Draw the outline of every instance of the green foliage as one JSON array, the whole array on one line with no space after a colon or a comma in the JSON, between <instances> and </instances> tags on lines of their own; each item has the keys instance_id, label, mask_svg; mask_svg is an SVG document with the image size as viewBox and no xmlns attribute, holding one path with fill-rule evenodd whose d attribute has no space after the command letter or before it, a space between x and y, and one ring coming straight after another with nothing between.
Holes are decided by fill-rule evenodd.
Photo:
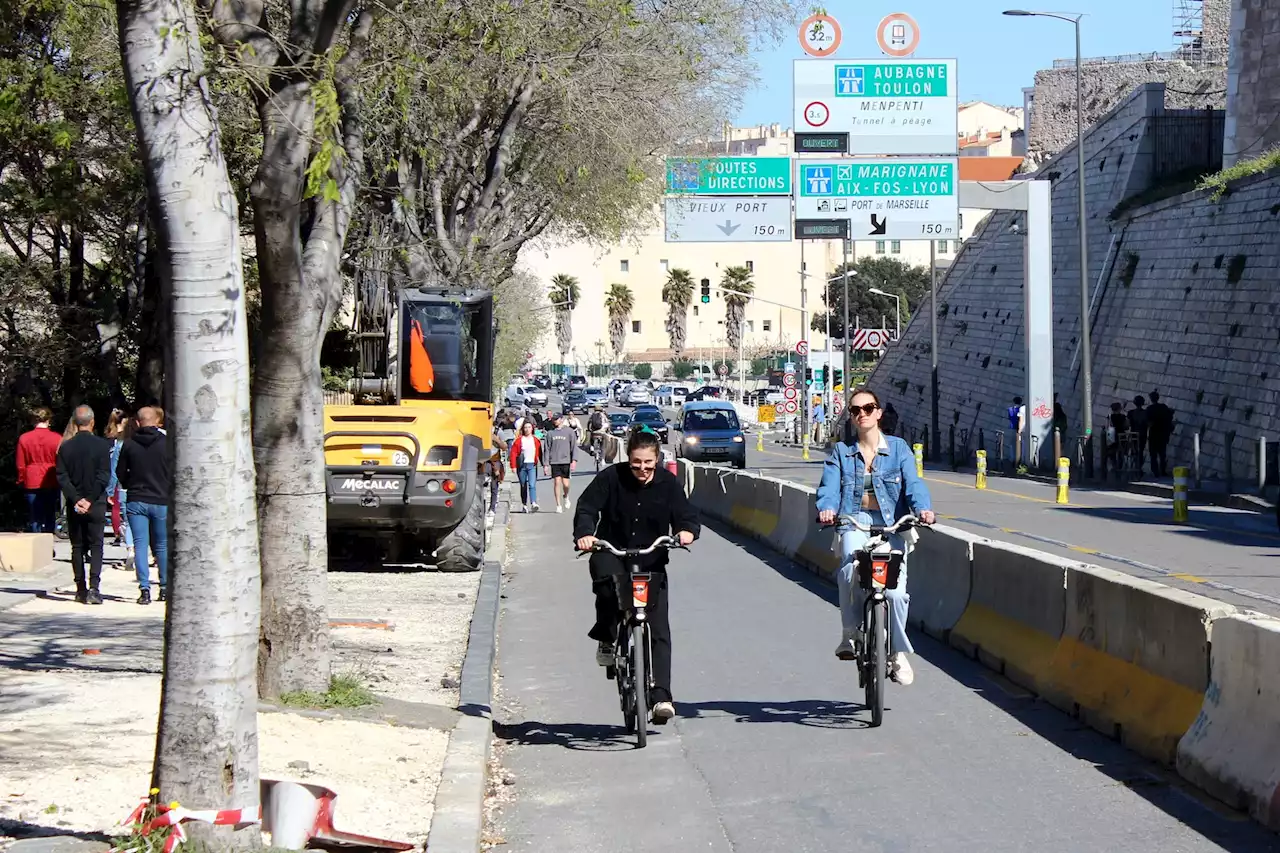
<instances>
[{"instance_id":1,"label":"green foliage","mask_svg":"<svg viewBox=\"0 0 1280 853\"><path fill-rule=\"evenodd\" d=\"M526 362L526 353L534 351L545 332L549 312L541 297L542 288L537 279L523 271L517 271L514 275L494 289L494 312L498 330L495 348L493 372L500 386L504 378L520 369ZM502 393L502 387L494 387L495 397Z\"/></svg>"},{"instance_id":2,"label":"green foliage","mask_svg":"<svg viewBox=\"0 0 1280 853\"><path fill-rule=\"evenodd\" d=\"M858 274L849 279L848 288L850 300L850 323L860 320L862 327L878 327L883 316L891 330L894 326L896 306L894 298L869 293L871 287L900 295L902 300L904 330L908 319L928 296L930 285L929 272L927 266L912 266L890 257L873 256L859 259L851 267ZM830 324L832 337L843 338L844 291L843 264L830 276L823 301L831 313ZM812 330L825 331L827 320L826 312L815 312L811 325Z\"/></svg>"},{"instance_id":3,"label":"green foliage","mask_svg":"<svg viewBox=\"0 0 1280 853\"><path fill-rule=\"evenodd\" d=\"M626 323L634 307L634 295L632 291L626 284L615 283L610 286L604 302L605 308L608 316L610 341L615 356L621 356L626 334Z\"/></svg>"},{"instance_id":4,"label":"green foliage","mask_svg":"<svg viewBox=\"0 0 1280 853\"><path fill-rule=\"evenodd\" d=\"M741 343L742 326L749 297L754 291L754 284L751 271L745 266L733 266L725 269L721 279L721 285L724 290L724 298L726 311L725 324L726 341L731 349L737 349Z\"/></svg>"},{"instance_id":5,"label":"green foliage","mask_svg":"<svg viewBox=\"0 0 1280 853\"><path fill-rule=\"evenodd\" d=\"M691 360L682 358L671 361L670 372L677 380L683 381L688 379L693 375L695 368L694 364Z\"/></svg>"},{"instance_id":6,"label":"green foliage","mask_svg":"<svg viewBox=\"0 0 1280 853\"><path fill-rule=\"evenodd\" d=\"M653 367L651 363L646 362L642 362L634 365L632 369L632 373L635 378L639 380L648 380L652 378L653 374Z\"/></svg>"},{"instance_id":7,"label":"green foliage","mask_svg":"<svg viewBox=\"0 0 1280 853\"><path fill-rule=\"evenodd\" d=\"M1225 169L1203 178L1197 185L1197 189L1210 192L1210 201L1219 201L1228 191L1228 185L1233 181L1264 172L1280 168L1280 146L1276 146L1253 158L1242 160Z\"/></svg>"},{"instance_id":8,"label":"green foliage","mask_svg":"<svg viewBox=\"0 0 1280 853\"><path fill-rule=\"evenodd\" d=\"M289 707L328 709L337 708L359 708L378 704L377 697L368 689L359 673L348 672L332 675L329 688L325 693L316 693L301 691L282 694L279 700L282 705Z\"/></svg>"},{"instance_id":9,"label":"green foliage","mask_svg":"<svg viewBox=\"0 0 1280 853\"><path fill-rule=\"evenodd\" d=\"M750 375L754 378L762 377L766 376L775 363L773 359L757 357L752 359L750 363Z\"/></svg>"}]
</instances>

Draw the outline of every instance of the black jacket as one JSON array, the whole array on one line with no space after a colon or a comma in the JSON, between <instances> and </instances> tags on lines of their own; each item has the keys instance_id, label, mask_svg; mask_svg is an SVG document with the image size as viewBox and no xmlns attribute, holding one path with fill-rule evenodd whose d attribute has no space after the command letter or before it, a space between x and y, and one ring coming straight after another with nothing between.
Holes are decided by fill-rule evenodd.
<instances>
[{"instance_id":1,"label":"black jacket","mask_svg":"<svg viewBox=\"0 0 1280 853\"><path fill-rule=\"evenodd\" d=\"M660 536L687 531L698 537L700 530L697 513L688 501L679 479L660 466L655 471L653 480L643 487L631 473L627 462L604 468L584 491L578 501L574 523L574 540L590 535L603 539L618 548L647 547ZM668 553L661 550L643 559L642 564L650 569L666 566Z\"/></svg>"},{"instance_id":2,"label":"black jacket","mask_svg":"<svg viewBox=\"0 0 1280 853\"><path fill-rule=\"evenodd\" d=\"M110 466L111 444L106 440L86 431L81 431L61 444L57 452L56 467L58 484L70 507L82 499L88 499L91 504L105 506L107 501L106 488L110 479Z\"/></svg>"},{"instance_id":3,"label":"black jacket","mask_svg":"<svg viewBox=\"0 0 1280 853\"><path fill-rule=\"evenodd\" d=\"M155 427L141 427L122 447L117 464L116 473L121 487L128 492L128 502L134 502L167 506L170 502L172 482L166 436Z\"/></svg>"}]
</instances>

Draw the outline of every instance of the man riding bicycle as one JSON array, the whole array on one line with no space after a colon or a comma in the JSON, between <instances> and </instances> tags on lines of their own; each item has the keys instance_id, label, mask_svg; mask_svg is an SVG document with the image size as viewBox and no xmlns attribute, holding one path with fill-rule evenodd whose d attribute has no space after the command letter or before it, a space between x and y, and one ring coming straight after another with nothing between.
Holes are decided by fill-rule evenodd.
<instances>
[{"instance_id":1,"label":"man riding bicycle","mask_svg":"<svg viewBox=\"0 0 1280 853\"><path fill-rule=\"evenodd\" d=\"M602 469L583 493L577 505L573 536L578 550L589 551L598 537L621 549L647 547L661 536L674 534L682 546L693 542L700 532L696 511L692 508L677 477L658 466L659 437L649 429L635 430L627 441L627 461ZM663 549L641 558L641 566L651 573L647 614L651 632L654 687L650 694L652 721L664 725L675 713L671 691L671 636L668 609L667 551ZM614 577L627 573L622 561L611 553L597 552L590 557L590 571L595 599L595 622L587 635L598 643L596 662L602 666L611 666L620 607Z\"/></svg>"},{"instance_id":2,"label":"man riding bicycle","mask_svg":"<svg viewBox=\"0 0 1280 853\"><path fill-rule=\"evenodd\" d=\"M853 516L862 525L890 525L903 516L913 512L926 525L936 521L928 488L918 475L912 450L901 438L884 435L878 427L882 413L879 398L867 388L857 388L849 402L849 414L855 429L834 445L825 462L816 500L820 523L832 524L838 515ZM846 527L841 533L841 563L837 576L842 623L841 641L835 652L840 660L857 660L854 644L866 594L854 581L854 553L868 540L868 533ZM915 679L907 654L915 652L906 633L909 600L905 557L896 589L886 591L889 607L891 678L906 686ZM894 535L888 538L893 551L908 551L904 537ZM914 543L915 531L907 533Z\"/></svg>"},{"instance_id":3,"label":"man riding bicycle","mask_svg":"<svg viewBox=\"0 0 1280 853\"><path fill-rule=\"evenodd\" d=\"M598 458L603 451L603 434L607 424L607 419L604 413L602 404L597 403L588 421L589 440L588 449L592 456Z\"/></svg>"}]
</instances>

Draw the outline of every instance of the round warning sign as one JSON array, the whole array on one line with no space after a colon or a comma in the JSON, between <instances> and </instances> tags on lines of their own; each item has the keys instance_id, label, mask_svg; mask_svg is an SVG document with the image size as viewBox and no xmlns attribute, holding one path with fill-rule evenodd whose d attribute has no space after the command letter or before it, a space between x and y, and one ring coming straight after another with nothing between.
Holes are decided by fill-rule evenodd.
<instances>
[{"instance_id":1,"label":"round warning sign","mask_svg":"<svg viewBox=\"0 0 1280 853\"><path fill-rule=\"evenodd\" d=\"M919 46L920 38L920 30L914 19L904 13L893 13L882 19L877 30L877 41L882 51L889 56L900 58L911 56Z\"/></svg>"},{"instance_id":2,"label":"round warning sign","mask_svg":"<svg viewBox=\"0 0 1280 853\"><path fill-rule=\"evenodd\" d=\"M821 58L829 56L835 52L841 43L842 34L838 23L833 17L823 14L815 14L806 19L801 25L799 31L799 40L804 51L812 56Z\"/></svg>"},{"instance_id":3,"label":"round warning sign","mask_svg":"<svg viewBox=\"0 0 1280 853\"><path fill-rule=\"evenodd\" d=\"M793 373L786 373L783 377L783 383L784 387L791 388L795 387L796 383L796 375Z\"/></svg>"},{"instance_id":4,"label":"round warning sign","mask_svg":"<svg viewBox=\"0 0 1280 853\"><path fill-rule=\"evenodd\" d=\"M798 390L794 387L785 387L783 393L786 400L795 400L798 396Z\"/></svg>"},{"instance_id":5,"label":"round warning sign","mask_svg":"<svg viewBox=\"0 0 1280 853\"><path fill-rule=\"evenodd\" d=\"M809 345L807 340L799 340L795 346L795 351L798 355L803 356L807 355L809 351Z\"/></svg>"},{"instance_id":6,"label":"round warning sign","mask_svg":"<svg viewBox=\"0 0 1280 853\"><path fill-rule=\"evenodd\" d=\"M789 414L796 414L799 410L799 405L795 399L786 401L783 405L786 413Z\"/></svg>"},{"instance_id":7,"label":"round warning sign","mask_svg":"<svg viewBox=\"0 0 1280 853\"><path fill-rule=\"evenodd\" d=\"M813 127L820 127L826 124L830 117L830 110L824 102L816 101L808 104L805 109L804 114L806 123Z\"/></svg>"}]
</instances>

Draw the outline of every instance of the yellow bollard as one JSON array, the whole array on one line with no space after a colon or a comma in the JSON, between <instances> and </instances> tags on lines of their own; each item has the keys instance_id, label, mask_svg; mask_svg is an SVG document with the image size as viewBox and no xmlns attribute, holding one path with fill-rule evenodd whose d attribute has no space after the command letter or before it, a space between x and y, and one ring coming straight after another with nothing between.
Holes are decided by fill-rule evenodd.
<instances>
[{"instance_id":1,"label":"yellow bollard","mask_svg":"<svg viewBox=\"0 0 1280 853\"><path fill-rule=\"evenodd\" d=\"M987 452L984 450L977 450L977 457L976 489L984 491L987 487Z\"/></svg>"},{"instance_id":2,"label":"yellow bollard","mask_svg":"<svg viewBox=\"0 0 1280 853\"><path fill-rule=\"evenodd\" d=\"M1070 459L1066 457L1062 457L1058 460L1057 483L1057 489L1056 504L1065 505L1069 504Z\"/></svg>"},{"instance_id":3,"label":"yellow bollard","mask_svg":"<svg viewBox=\"0 0 1280 853\"><path fill-rule=\"evenodd\" d=\"M757 435L757 441L756 450L760 452L764 452L763 432L759 432Z\"/></svg>"},{"instance_id":4,"label":"yellow bollard","mask_svg":"<svg viewBox=\"0 0 1280 853\"><path fill-rule=\"evenodd\" d=\"M802 461L810 461L810 457L809 446L808 442L804 442L802 449Z\"/></svg>"},{"instance_id":5,"label":"yellow bollard","mask_svg":"<svg viewBox=\"0 0 1280 853\"><path fill-rule=\"evenodd\" d=\"M913 448L916 463L917 475L922 477L924 474L924 463L923 444L919 443L914 443Z\"/></svg>"},{"instance_id":6,"label":"yellow bollard","mask_svg":"<svg viewBox=\"0 0 1280 853\"><path fill-rule=\"evenodd\" d=\"M1189 471L1187 467L1175 467L1173 473L1174 477L1173 498L1174 522L1188 522L1188 495L1187 488Z\"/></svg>"}]
</instances>

